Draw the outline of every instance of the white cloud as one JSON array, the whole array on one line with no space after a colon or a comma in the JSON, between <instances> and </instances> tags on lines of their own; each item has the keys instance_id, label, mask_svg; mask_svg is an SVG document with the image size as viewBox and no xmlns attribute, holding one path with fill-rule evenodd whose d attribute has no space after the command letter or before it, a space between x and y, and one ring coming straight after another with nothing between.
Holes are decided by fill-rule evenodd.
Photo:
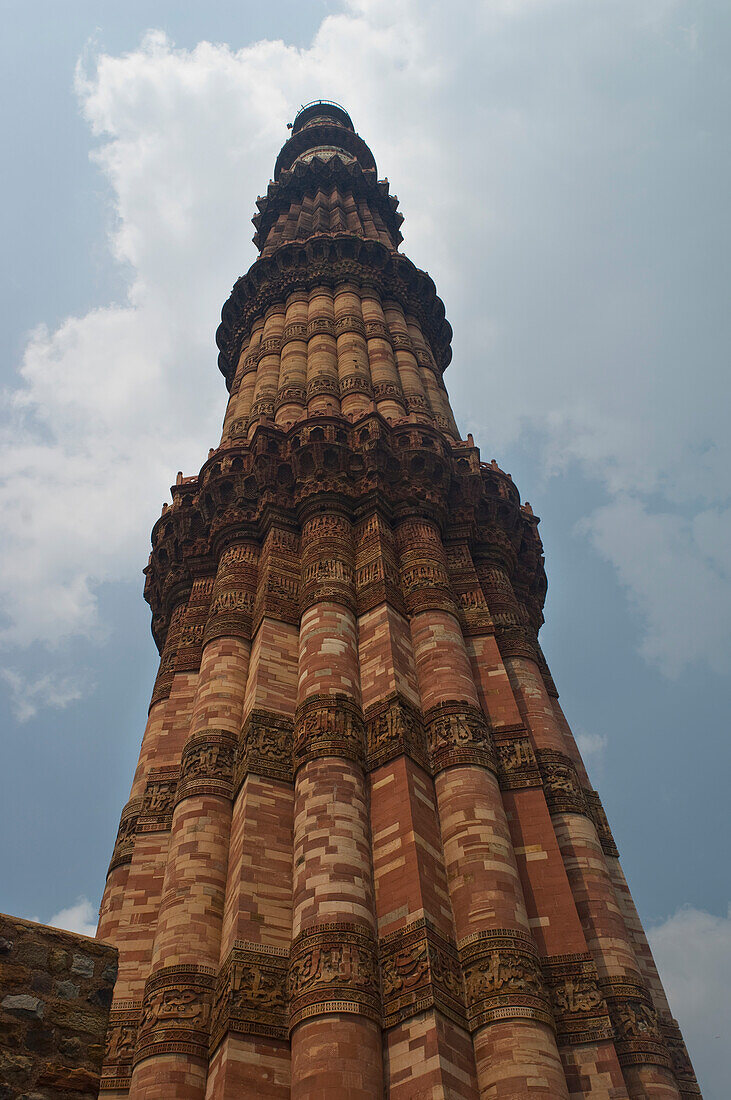
<instances>
[{"instance_id":1,"label":"white cloud","mask_svg":"<svg viewBox=\"0 0 731 1100\"><path fill-rule=\"evenodd\" d=\"M585 765L595 776L600 775L608 739L603 734L578 731L575 735L576 741Z\"/></svg>"},{"instance_id":2,"label":"white cloud","mask_svg":"<svg viewBox=\"0 0 731 1100\"><path fill-rule=\"evenodd\" d=\"M726 917L720 917L688 906L682 908L662 923L648 930L648 937L673 1011L680 1024L706 1100L725 1100L728 1094L728 1052L731 1036L731 906Z\"/></svg>"},{"instance_id":3,"label":"white cloud","mask_svg":"<svg viewBox=\"0 0 731 1100\"><path fill-rule=\"evenodd\" d=\"M82 698L90 689L89 679L84 675L64 676L55 672L50 672L34 679L27 678L17 671L9 668L1 668L0 677L9 688L11 708L17 720L22 723L26 722L35 717L40 709L63 709Z\"/></svg>"},{"instance_id":4,"label":"white cloud","mask_svg":"<svg viewBox=\"0 0 731 1100\"><path fill-rule=\"evenodd\" d=\"M71 634L99 635L97 592L104 581L137 577L146 557L148 531L177 469L194 472L217 437L226 394L215 366L214 327L231 284L254 258L249 219L298 104L320 95L343 100L403 201L407 254L434 273L455 329L455 361L446 381L488 458L529 431L543 437L546 472L577 466L604 486L610 500L583 528L618 571L646 627L642 653L670 674L693 660L727 668L731 596L726 473L731 457L724 402L712 398L725 382L719 269L725 205L703 189L714 173L725 125L711 76L696 67L703 34L688 35L692 8L683 0L505 1L475 5L356 0L324 20L308 49L266 40L237 51L203 42L192 50L177 49L156 31L128 54L96 57L76 77L81 108L98 143L93 155L109 186L114 216L111 251L128 276L127 299L34 333L24 354L18 388L5 395L6 424L0 433L0 510L11 518L0 555L0 642L54 644ZM679 603L684 630L669 630L670 590Z\"/></svg>"},{"instance_id":5,"label":"white cloud","mask_svg":"<svg viewBox=\"0 0 731 1100\"><path fill-rule=\"evenodd\" d=\"M98 920L98 915L88 898L81 896L74 905L61 910L53 915L48 922L50 926L85 935L91 937L95 937Z\"/></svg>"}]
</instances>

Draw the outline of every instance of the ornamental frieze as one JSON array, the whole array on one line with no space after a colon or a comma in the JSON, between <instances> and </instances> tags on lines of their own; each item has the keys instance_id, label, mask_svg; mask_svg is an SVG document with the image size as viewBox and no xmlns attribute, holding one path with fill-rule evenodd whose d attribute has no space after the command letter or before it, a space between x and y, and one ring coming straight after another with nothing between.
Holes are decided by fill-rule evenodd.
<instances>
[{"instance_id":1,"label":"ornamental frieze","mask_svg":"<svg viewBox=\"0 0 731 1100\"><path fill-rule=\"evenodd\" d=\"M537 749L536 753L543 782L547 805L551 813L576 813L587 815L587 808L582 787L575 766L569 757L558 751L546 749Z\"/></svg>"},{"instance_id":2,"label":"ornamental frieze","mask_svg":"<svg viewBox=\"0 0 731 1100\"><path fill-rule=\"evenodd\" d=\"M590 953L548 956L542 960L542 968L551 998L559 1045L571 1045L586 1042L600 1042L613 1039L614 1035L605 999L599 986L596 968Z\"/></svg>"},{"instance_id":3,"label":"ornamental frieze","mask_svg":"<svg viewBox=\"0 0 731 1100\"><path fill-rule=\"evenodd\" d=\"M146 983L134 1061L138 1063L143 1059L158 1054L181 1053L207 1060L211 1007L216 971L212 968L190 964L166 967L153 974Z\"/></svg>"},{"instance_id":4,"label":"ornamental frieze","mask_svg":"<svg viewBox=\"0 0 731 1100\"><path fill-rule=\"evenodd\" d=\"M429 764L424 724L420 711L396 692L366 709L364 716L366 732L368 766L372 771L400 755L408 755L422 767L428 770Z\"/></svg>"},{"instance_id":5,"label":"ornamental frieze","mask_svg":"<svg viewBox=\"0 0 731 1100\"><path fill-rule=\"evenodd\" d=\"M295 340L306 341L308 336L308 324L305 322L291 322L284 327L281 338L282 350L287 343Z\"/></svg>"},{"instance_id":6,"label":"ornamental frieze","mask_svg":"<svg viewBox=\"0 0 731 1100\"><path fill-rule=\"evenodd\" d=\"M307 334L308 338L318 335L323 335L335 336L335 322L333 318L328 316L317 316L308 321L307 330Z\"/></svg>"},{"instance_id":7,"label":"ornamental frieze","mask_svg":"<svg viewBox=\"0 0 731 1100\"><path fill-rule=\"evenodd\" d=\"M304 1019L333 1012L364 1015L380 1023L381 1013L376 943L373 933L359 925L326 923L317 925L295 937L291 948L287 984L290 1015L289 1024L291 1029Z\"/></svg>"},{"instance_id":8,"label":"ornamental frieze","mask_svg":"<svg viewBox=\"0 0 731 1100\"><path fill-rule=\"evenodd\" d=\"M675 1020L661 1017L660 1027L670 1059L673 1072L679 1085L681 1097L689 1097L702 1096L695 1075L679 1026Z\"/></svg>"},{"instance_id":9,"label":"ornamental frieze","mask_svg":"<svg viewBox=\"0 0 731 1100\"><path fill-rule=\"evenodd\" d=\"M365 338L366 334L366 327L362 317L354 314L343 314L335 319L335 332L337 336L356 334Z\"/></svg>"},{"instance_id":10,"label":"ornamental frieze","mask_svg":"<svg viewBox=\"0 0 731 1100\"><path fill-rule=\"evenodd\" d=\"M400 385L390 382L373 382L373 396L376 401L393 400L397 402L405 408L403 389Z\"/></svg>"},{"instance_id":11,"label":"ornamental frieze","mask_svg":"<svg viewBox=\"0 0 731 1100\"><path fill-rule=\"evenodd\" d=\"M657 1011L654 1007L649 993L642 981L631 977L601 978L599 984L608 1006L610 1018L615 1031L615 1045L620 1065L655 1064L670 1068L670 1056L665 1044Z\"/></svg>"},{"instance_id":12,"label":"ornamental frieze","mask_svg":"<svg viewBox=\"0 0 731 1100\"><path fill-rule=\"evenodd\" d=\"M493 739L497 757L499 784L504 791L542 786L542 782L537 760L530 740L526 734L524 727L520 726L514 732L505 727L493 732Z\"/></svg>"},{"instance_id":13,"label":"ornamental frieze","mask_svg":"<svg viewBox=\"0 0 731 1100\"><path fill-rule=\"evenodd\" d=\"M497 767L489 729L486 718L481 710L462 701L445 701L431 708L424 714L431 765L434 774L448 767L462 765L480 765L496 772Z\"/></svg>"},{"instance_id":14,"label":"ornamental frieze","mask_svg":"<svg viewBox=\"0 0 731 1100\"><path fill-rule=\"evenodd\" d=\"M177 801L196 795L210 794L231 797L232 791L234 763L238 739L235 733L223 729L205 729L191 736L185 744L182 754L180 778L177 795Z\"/></svg>"},{"instance_id":15,"label":"ornamental frieze","mask_svg":"<svg viewBox=\"0 0 731 1100\"><path fill-rule=\"evenodd\" d=\"M227 1033L264 1036L279 1039L286 1039L288 1035L287 988L288 953L285 949L237 940L223 965L219 974L213 999L210 1042L211 1054Z\"/></svg>"},{"instance_id":16,"label":"ornamental frieze","mask_svg":"<svg viewBox=\"0 0 731 1100\"><path fill-rule=\"evenodd\" d=\"M235 770L234 793L238 792L247 775L251 773L291 783L293 776L293 720L286 716L264 710L253 710L246 719L238 747Z\"/></svg>"},{"instance_id":17,"label":"ornamental frieze","mask_svg":"<svg viewBox=\"0 0 731 1100\"><path fill-rule=\"evenodd\" d=\"M341 396L345 396L351 393L362 393L371 398L373 397L373 388L369 378L361 374L354 373L340 379L340 392Z\"/></svg>"},{"instance_id":18,"label":"ornamental frieze","mask_svg":"<svg viewBox=\"0 0 731 1100\"><path fill-rule=\"evenodd\" d=\"M114 847L107 874L115 868L132 860L137 823L142 802L142 798L136 798L128 801L122 812Z\"/></svg>"},{"instance_id":19,"label":"ornamental frieze","mask_svg":"<svg viewBox=\"0 0 731 1100\"><path fill-rule=\"evenodd\" d=\"M618 859L619 853L613 837L609 823L598 793L590 788L583 788L584 797L587 805L589 814L595 826L600 843L605 854Z\"/></svg>"},{"instance_id":20,"label":"ornamental frieze","mask_svg":"<svg viewBox=\"0 0 731 1100\"><path fill-rule=\"evenodd\" d=\"M151 770L148 775L137 824L137 832L142 833L165 831L170 829L179 775L179 766L170 766Z\"/></svg>"},{"instance_id":21,"label":"ornamental frieze","mask_svg":"<svg viewBox=\"0 0 731 1100\"><path fill-rule=\"evenodd\" d=\"M426 919L422 918L381 939L379 949L383 1006L383 1028L390 1028L419 1013L435 1008L462 1028L466 1027L463 978L455 945L443 938Z\"/></svg>"},{"instance_id":22,"label":"ornamental frieze","mask_svg":"<svg viewBox=\"0 0 731 1100\"><path fill-rule=\"evenodd\" d=\"M293 385L283 386L279 388L275 402L275 413L285 405L291 403L301 405L306 404L306 389L304 385Z\"/></svg>"},{"instance_id":23,"label":"ornamental frieze","mask_svg":"<svg viewBox=\"0 0 731 1100\"><path fill-rule=\"evenodd\" d=\"M308 761L325 756L337 756L352 760L363 765L365 761L365 729L360 707L345 695L314 694L296 709L294 734L294 763L295 771Z\"/></svg>"},{"instance_id":24,"label":"ornamental frieze","mask_svg":"<svg viewBox=\"0 0 731 1100\"><path fill-rule=\"evenodd\" d=\"M99 1090L106 1091L117 1089L128 1089L130 1084L142 1005L140 1001L116 1002L109 1013L109 1021L105 1039L105 1045Z\"/></svg>"},{"instance_id":25,"label":"ornamental frieze","mask_svg":"<svg viewBox=\"0 0 731 1100\"><path fill-rule=\"evenodd\" d=\"M553 1016L536 949L530 935L514 930L499 929L480 932L459 944L459 952L465 983L468 1022L472 1031L495 1021L514 1018L536 1019L553 1027Z\"/></svg>"}]
</instances>

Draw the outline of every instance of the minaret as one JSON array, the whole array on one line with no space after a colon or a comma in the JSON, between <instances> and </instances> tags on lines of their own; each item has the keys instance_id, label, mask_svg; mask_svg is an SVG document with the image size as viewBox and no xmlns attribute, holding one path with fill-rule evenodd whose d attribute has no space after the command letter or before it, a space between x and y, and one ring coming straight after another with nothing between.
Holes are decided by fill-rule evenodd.
<instances>
[{"instance_id":1,"label":"minaret","mask_svg":"<svg viewBox=\"0 0 731 1100\"><path fill-rule=\"evenodd\" d=\"M649 1098L667 1100L700 1095L677 1025L672 1018L598 796L592 789L538 644L546 584L537 520L508 475L459 435L444 384L452 333L431 279L399 252L401 216L368 148L341 107L321 100L299 111L254 220L260 257L234 287L218 329L219 363L230 394L220 443L195 477L179 476L154 530L145 588L161 659L130 799L123 810L102 904L98 936L119 947L119 964L102 1085L105 1095L151 1100L491 1098Z\"/></svg>"}]
</instances>

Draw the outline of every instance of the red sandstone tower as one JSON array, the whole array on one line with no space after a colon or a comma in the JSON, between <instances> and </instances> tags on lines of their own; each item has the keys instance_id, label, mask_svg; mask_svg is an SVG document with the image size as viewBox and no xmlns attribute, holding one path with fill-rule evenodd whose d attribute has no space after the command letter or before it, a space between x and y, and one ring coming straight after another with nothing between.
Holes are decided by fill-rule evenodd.
<instances>
[{"instance_id":1,"label":"red sandstone tower","mask_svg":"<svg viewBox=\"0 0 731 1100\"><path fill-rule=\"evenodd\" d=\"M217 337L229 398L221 441L195 477L179 478L154 530L145 591L161 656L139 762L110 865L98 934L118 947L120 961L102 1081L106 1095L145 1100L496 1098L674 1098L700 1095L678 1027L671 1015L598 796L591 787L537 641L546 586L538 522L508 476L459 436L442 378L450 359L450 329L431 279L399 252L401 214L344 109L319 101L299 112L254 220L260 256L225 304Z\"/></svg>"}]
</instances>

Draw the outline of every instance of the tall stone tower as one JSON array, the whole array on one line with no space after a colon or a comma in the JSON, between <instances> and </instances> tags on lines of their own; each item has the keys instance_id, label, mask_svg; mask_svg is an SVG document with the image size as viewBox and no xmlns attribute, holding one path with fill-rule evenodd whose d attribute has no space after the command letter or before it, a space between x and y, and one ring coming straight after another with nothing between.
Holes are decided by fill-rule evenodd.
<instances>
[{"instance_id":1,"label":"tall stone tower","mask_svg":"<svg viewBox=\"0 0 731 1100\"><path fill-rule=\"evenodd\" d=\"M537 520L508 475L459 435L443 382L452 333L431 279L399 252L401 216L368 148L341 107L320 101L299 111L254 220L259 257L225 303L217 339L229 396L221 441L195 477L179 477L153 531L145 592L161 657L138 765L110 864L98 934L118 947L120 962L102 1081L105 1095L151 1100L496 1098L675 1098L700 1094L628 890L598 795L592 790L537 641L546 584Z\"/></svg>"}]
</instances>

